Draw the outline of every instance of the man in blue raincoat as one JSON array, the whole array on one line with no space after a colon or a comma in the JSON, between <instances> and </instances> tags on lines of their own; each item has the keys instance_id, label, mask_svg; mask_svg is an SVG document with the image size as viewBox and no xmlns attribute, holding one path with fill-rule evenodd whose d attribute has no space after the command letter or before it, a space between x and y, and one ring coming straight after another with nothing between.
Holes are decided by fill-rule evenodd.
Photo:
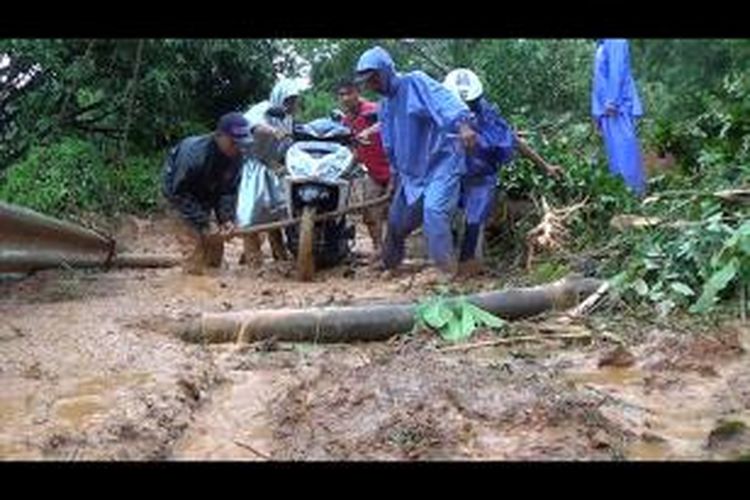
<instances>
[{"instance_id":1,"label":"man in blue raincoat","mask_svg":"<svg viewBox=\"0 0 750 500\"><path fill-rule=\"evenodd\" d=\"M398 75L391 56L382 47L375 47L363 53L356 66L357 80L382 96L379 113L380 117L382 142L390 163L395 190L389 213L388 227L383 252L383 260L386 270L395 270L403 260L405 253L405 239L423 223L430 258L442 273L442 278L449 278L455 274L457 268L450 222L459 201L461 175L465 170L464 152L473 148L477 136L470 126L470 112L466 105L442 85L420 70Z\"/></svg>"},{"instance_id":2,"label":"man in blue raincoat","mask_svg":"<svg viewBox=\"0 0 750 500\"><path fill-rule=\"evenodd\" d=\"M624 39L599 39L597 43L594 65L591 106L592 117L598 130L603 138L609 162L609 169L612 174L621 176L629 187L639 196L645 195L646 182L639 143L636 133L636 121L643 113L642 107L631 71L628 41Z\"/></svg>"},{"instance_id":3,"label":"man in blue raincoat","mask_svg":"<svg viewBox=\"0 0 750 500\"><path fill-rule=\"evenodd\" d=\"M466 156L466 172L462 180L461 196L459 205L464 211L466 223L459 259L463 271L470 273L478 269L479 263L476 259L478 242L483 228L491 213L496 195L499 167L511 162L516 149L534 162L536 166L551 176L558 176L562 171L561 167L547 162L524 141L518 137L500 114L496 107L484 97L483 86L477 75L471 70L461 68L451 71L445 78L444 85L468 105L473 114L472 125L478 133L477 143L472 153Z\"/></svg>"}]
</instances>

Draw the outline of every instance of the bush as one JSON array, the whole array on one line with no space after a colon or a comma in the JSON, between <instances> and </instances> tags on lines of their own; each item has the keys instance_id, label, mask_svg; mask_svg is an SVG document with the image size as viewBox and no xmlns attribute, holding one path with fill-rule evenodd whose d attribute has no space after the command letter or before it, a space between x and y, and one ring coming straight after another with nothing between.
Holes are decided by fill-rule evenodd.
<instances>
[{"instance_id":1,"label":"bush","mask_svg":"<svg viewBox=\"0 0 750 500\"><path fill-rule=\"evenodd\" d=\"M302 108L299 119L302 123L321 118L328 117L333 109L337 108L338 104L334 96L333 91L319 90L315 89L302 93Z\"/></svg>"},{"instance_id":2,"label":"bush","mask_svg":"<svg viewBox=\"0 0 750 500\"><path fill-rule=\"evenodd\" d=\"M667 221L680 220L684 224L676 228L663 227L630 232L619 254L623 257L611 260L609 268L621 270L615 281L625 297L637 301L650 301L665 315L674 308L687 308L696 313L707 312L719 306L718 299L731 299L750 282L750 226L746 221L750 215L748 205L721 202L710 194L715 191L746 186L750 176L750 80L743 73L725 77L721 89L702 95L703 112L663 132L662 139L678 145L691 145L683 149L686 170L692 175L675 179L671 188L683 188L670 195L663 192L659 201L643 206L644 215L657 216Z\"/></svg>"},{"instance_id":3,"label":"bush","mask_svg":"<svg viewBox=\"0 0 750 500\"><path fill-rule=\"evenodd\" d=\"M163 158L138 156L129 158L125 163L117 167L107 161L97 147L92 143L75 137L67 137L51 145L33 147L23 160L9 167L0 183L0 199L31 208L52 216L62 216L66 214L85 212L97 212L109 215L120 212L141 212L155 207L159 194L160 171Z\"/></svg>"}]
</instances>

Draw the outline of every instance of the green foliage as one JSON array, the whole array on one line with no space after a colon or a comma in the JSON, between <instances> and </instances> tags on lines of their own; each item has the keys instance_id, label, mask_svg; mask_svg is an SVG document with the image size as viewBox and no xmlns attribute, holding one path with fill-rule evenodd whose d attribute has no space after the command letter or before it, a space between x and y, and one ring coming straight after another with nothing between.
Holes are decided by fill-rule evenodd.
<instances>
[{"instance_id":1,"label":"green foliage","mask_svg":"<svg viewBox=\"0 0 750 500\"><path fill-rule=\"evenodd\" d=\"M326 117L330 115L331 111L338 107L333 91L330 92L313 89L302 94L302 110L299 118L302 122L306 122L315 119Z\"/></svg>"},{"instance_id":2,"label":"green foliage","mask_svg":"<svg viewBox=\"0 0 750 500\"><path fill-rule=\"evenodd\" d=\"M551 282L562 278L569 274L570 274L571 269L565 262L545 261L534 267L531 277L531 283L536 284L542 284Z\"/></svg>"},{"instance_id":3,"label":"green foliage","mask_svg":"<svg viewBox=\"0 0 750 500\"><path fill-rule=\"evenodd\" d=\"M691 308L692 312L706 312L715 304L717 296L731 283L735 282L742 286L746 286L750 279L750 222L744 222L739 227L732 231L730 236L725 240L720 250L711 257L710 266L712 273L703 286L703 291L699 299Z\"/></svg>"},{"instance_id":4,"label":"green foliage","mask_svg":"<svg viewBox=\"0 0 750 500\"><path fill-rule=\"evenodd\" d=\"M90 142L78 138L68 137L48 146L39 146L32 148L26 158L9 169L4 178L0 178L0 199L25 206L53 216L59 216L88 211L111 214L121 211L135 213L154 208L158 195L162 158L132 157L123 165L116 166L107 162L99 150Z\"/></svg>"},{"instance_id":5,"label":"green foliage","mask_svg":"<svg viewBox=\"0 0 750 500\"><path fill-rule=\"evenodd\" d=\"M495 329L501 329L506 325L505 321L470 303L465 299L451 300L443 298L433 298L419 305L417 309L417 324L426 326L439 332L443 339L454 342L464 340L470 336L479 327L483 326Z\"/></svg>"},{"instance_id":6,"label":"green foliage","mask_svg":"<svg viewBox=\"0 0 750 500\"><path fill-rule=\"evenodd\" d=\"M200 129L213 128L218 117L228 111L246 109L250 104L266 97L274 81L274 58L280 49L276 40L109 39L21 40L0 40L0 54L8 54L11 60L33 61L40 69L29 89L15 98L13 120L3 125L4 147L0 149L0 169L41 140L53 142L66 135L82 135L97 142L97 147L112 147L125 156L130 153L149 155L162 150L180 139L187 124L200 124Z\"/></svg>"},{"instance_id":7,"label":"green foliage","mask_svg":"<svg viewBox=\"0 0 750 500\"><path fill-rule=\"evenodd\" d=\"M636 301L646 300L655 305L665 314L677 307L689 309L692 313L706 313L718 308L721 299L729 299L738 288L746 285L750 276L750 224L745 222L750 215L748 207L721 201L710 194L715 191L745 186L750 178L750 122L747 115L750 110L750 79L743 73L732 73L722 78L719 88L711 92L702 93L703 110L696 116L668 129L662 136L668 148L676 144L683 157L685 175L672 180L672 188L690 189L676 192L675 196L663 195L659 201L642 207L644 215L660 216L666 223L658 228L632 231L621 250L621 258L612 258L609 269L624 268L621 288L626 298ZM667 223L681 220L682 226L668 228Z\"/></svg>"},{"instance_id":8,"label":"green foliage","mask_svg":"<svg viewBox=\"0 0 750 500\"><path fill-rule=\"evenodd\" d=\"M47 213L61 215L71 211L92 210L108 213L119 211L141 211L154 208L159 200L158 189L166 149L186 136L211 131L221 113L234 110L244 111L251 104L267 97L275 78L274 59L281 48L276 40L106 39L85 40L75 39L0 39L0 60L5 53L25 73L36 67L38 71L27 86L10 93L2 78L4 70L0 69L0 176L0 195L4 199L36 208Z\"/></svg>"}]
</instances>

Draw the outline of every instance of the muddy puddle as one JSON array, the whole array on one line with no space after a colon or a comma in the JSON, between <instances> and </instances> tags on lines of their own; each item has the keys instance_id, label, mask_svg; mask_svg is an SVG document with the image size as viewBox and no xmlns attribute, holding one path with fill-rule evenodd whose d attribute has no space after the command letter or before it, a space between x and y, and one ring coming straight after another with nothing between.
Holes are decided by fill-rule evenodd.
<instances>
[{"instance_id":1,"label":"muddy puddle","mask_svg":"<svg viewBox=\"0 0 750 500\"><path fill-rule=\"evenodd\" d=\"M270 421L266 413L267 404L278 396L279 391L285 390L290 380L273 371L234 372L229 382L213 392L206 411L200 412L185 435L175 447L171 458L178 460L267 460L272 452L273 439Z\"/></svg>"},{"instance_id":2,"label":"muddy puddle","mask_svg":"<svg viewBox=\"0 0 750 500\"><path fill-rule=\"evenodd\" d=\"M388 281L359 261L321 272L312 283L295 283L292 263L267 263L261 271L238 267L241 245L234 241L228 248L226 266L205 276L184 276L179 269L121 270L106 273L45 271L19 282L0 284L0 460L661 460L732 460L750 452L750 346L747 326L717 331L714 337L660 329L623 341L630 355L619 360L623 366L603 366L601 361L614 345L592 334L593 341L546 342L443 353L435 335L422 334L381 343L354 345L207 346L181 343L163 328L186 314L258 308L301 307L413 299L434 292L421 286L418 269L414 275ZM129 230L140 239L130 246L138 252L174 248L159 221L134 224ZM498 286L491 276L465 285L475 291ZM363 237L356 244L366 255L369 242Z\"/></svg>"},{"instance_id":3,"label":"muddy puddle","mask_svg":"<svg viewBox=\"0 0 750 500\"><path fill-rule=\"evenodd\" d=\"M683 338L678 346L689 346L671 355L675 365L691 367L687 370L653 369L664 364L662 360L670 355L669 350L656 351L659 358L656 363L650 363L645 353L649 350L643 347L638 350L644 359L630 367L597 367L591 359L563 375L575 387L603 395L609 399L604 411L635 435L625 448L625 458L632 460L734 460L750 451L745 437L738 435L734 446L713 446L712 433L728 422L740 427L750 426L750 406L743 390L734 383L739 378L746 378L750 367L748 351L750 336L747 328L742 328L735 345L730 345L727 353L704 353L699 346L691 353L689 344L701 346L701 340Z\"/></svg>"},{"instance_id":4,"label":"muddy puddle","mask_svg":"<svg viewBox=\"0 0 750 500\"><path fill-rule=\"evenodd\" d=\"M750 452L750 437L744 427L750 425L750 399L744 381L750 380L750 358L734 349L705 353L703 345L683 336L662 350L662 340L632 347L634 365L625 367L598 365L608 346L513 349L488 348L465 355L440 353L433 338L409 341L405 345L317 346L317 354L232 352L229 383L213 394L175 449L173 458L179 460L618 460L649 461L681 460L735 460ZM683 369L663 368L665 356ZM656 338L675 339L677 334L661 331Z\"/></svg>"}]
</instances>

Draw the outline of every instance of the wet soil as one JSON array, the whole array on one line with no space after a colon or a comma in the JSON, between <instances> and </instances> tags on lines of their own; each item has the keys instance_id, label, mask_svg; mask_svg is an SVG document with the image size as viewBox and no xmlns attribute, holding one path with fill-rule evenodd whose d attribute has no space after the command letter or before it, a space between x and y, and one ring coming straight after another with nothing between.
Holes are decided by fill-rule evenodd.
<instances>
[{"instance_id":1,"label":"wet soil","mask_svg":"<svg viewBox=\"0 0 750 500\"><path fill-rule=\"evenodd\" d=\"M363 229L356 246L359 257L344 265L318 273L313 283L296 283L292 263L272 263L269 255L261 271L238 266L241 245L231 242L223 268L205 276L185 276L180 269L92 271L70 270L40 272L23 280L0 282L0 460L719 460L740 458L750 451L747 427L750 423L750 329L740 324L725 325L709 333L694 333L647 325L614 337L588 325L569 326L592 334L588 339L521 343L446 352L440 338L425 332L380 343L339 345L268 343L245 345L197 345L184 343L169 333L171 323L200 312L281 307L306 307L415 299L436 292L423 277L419 236L413 239L410 271L388 280L366 263L370 247ZM118 241L129 250L177 254L171 221L161 218L150 220L128 218L118 225ZM484 291L505 286L501 277L489 272L453 286L454 291ZM514 326L501 335L519 334Z\"/></svg>"}]
</instances>

